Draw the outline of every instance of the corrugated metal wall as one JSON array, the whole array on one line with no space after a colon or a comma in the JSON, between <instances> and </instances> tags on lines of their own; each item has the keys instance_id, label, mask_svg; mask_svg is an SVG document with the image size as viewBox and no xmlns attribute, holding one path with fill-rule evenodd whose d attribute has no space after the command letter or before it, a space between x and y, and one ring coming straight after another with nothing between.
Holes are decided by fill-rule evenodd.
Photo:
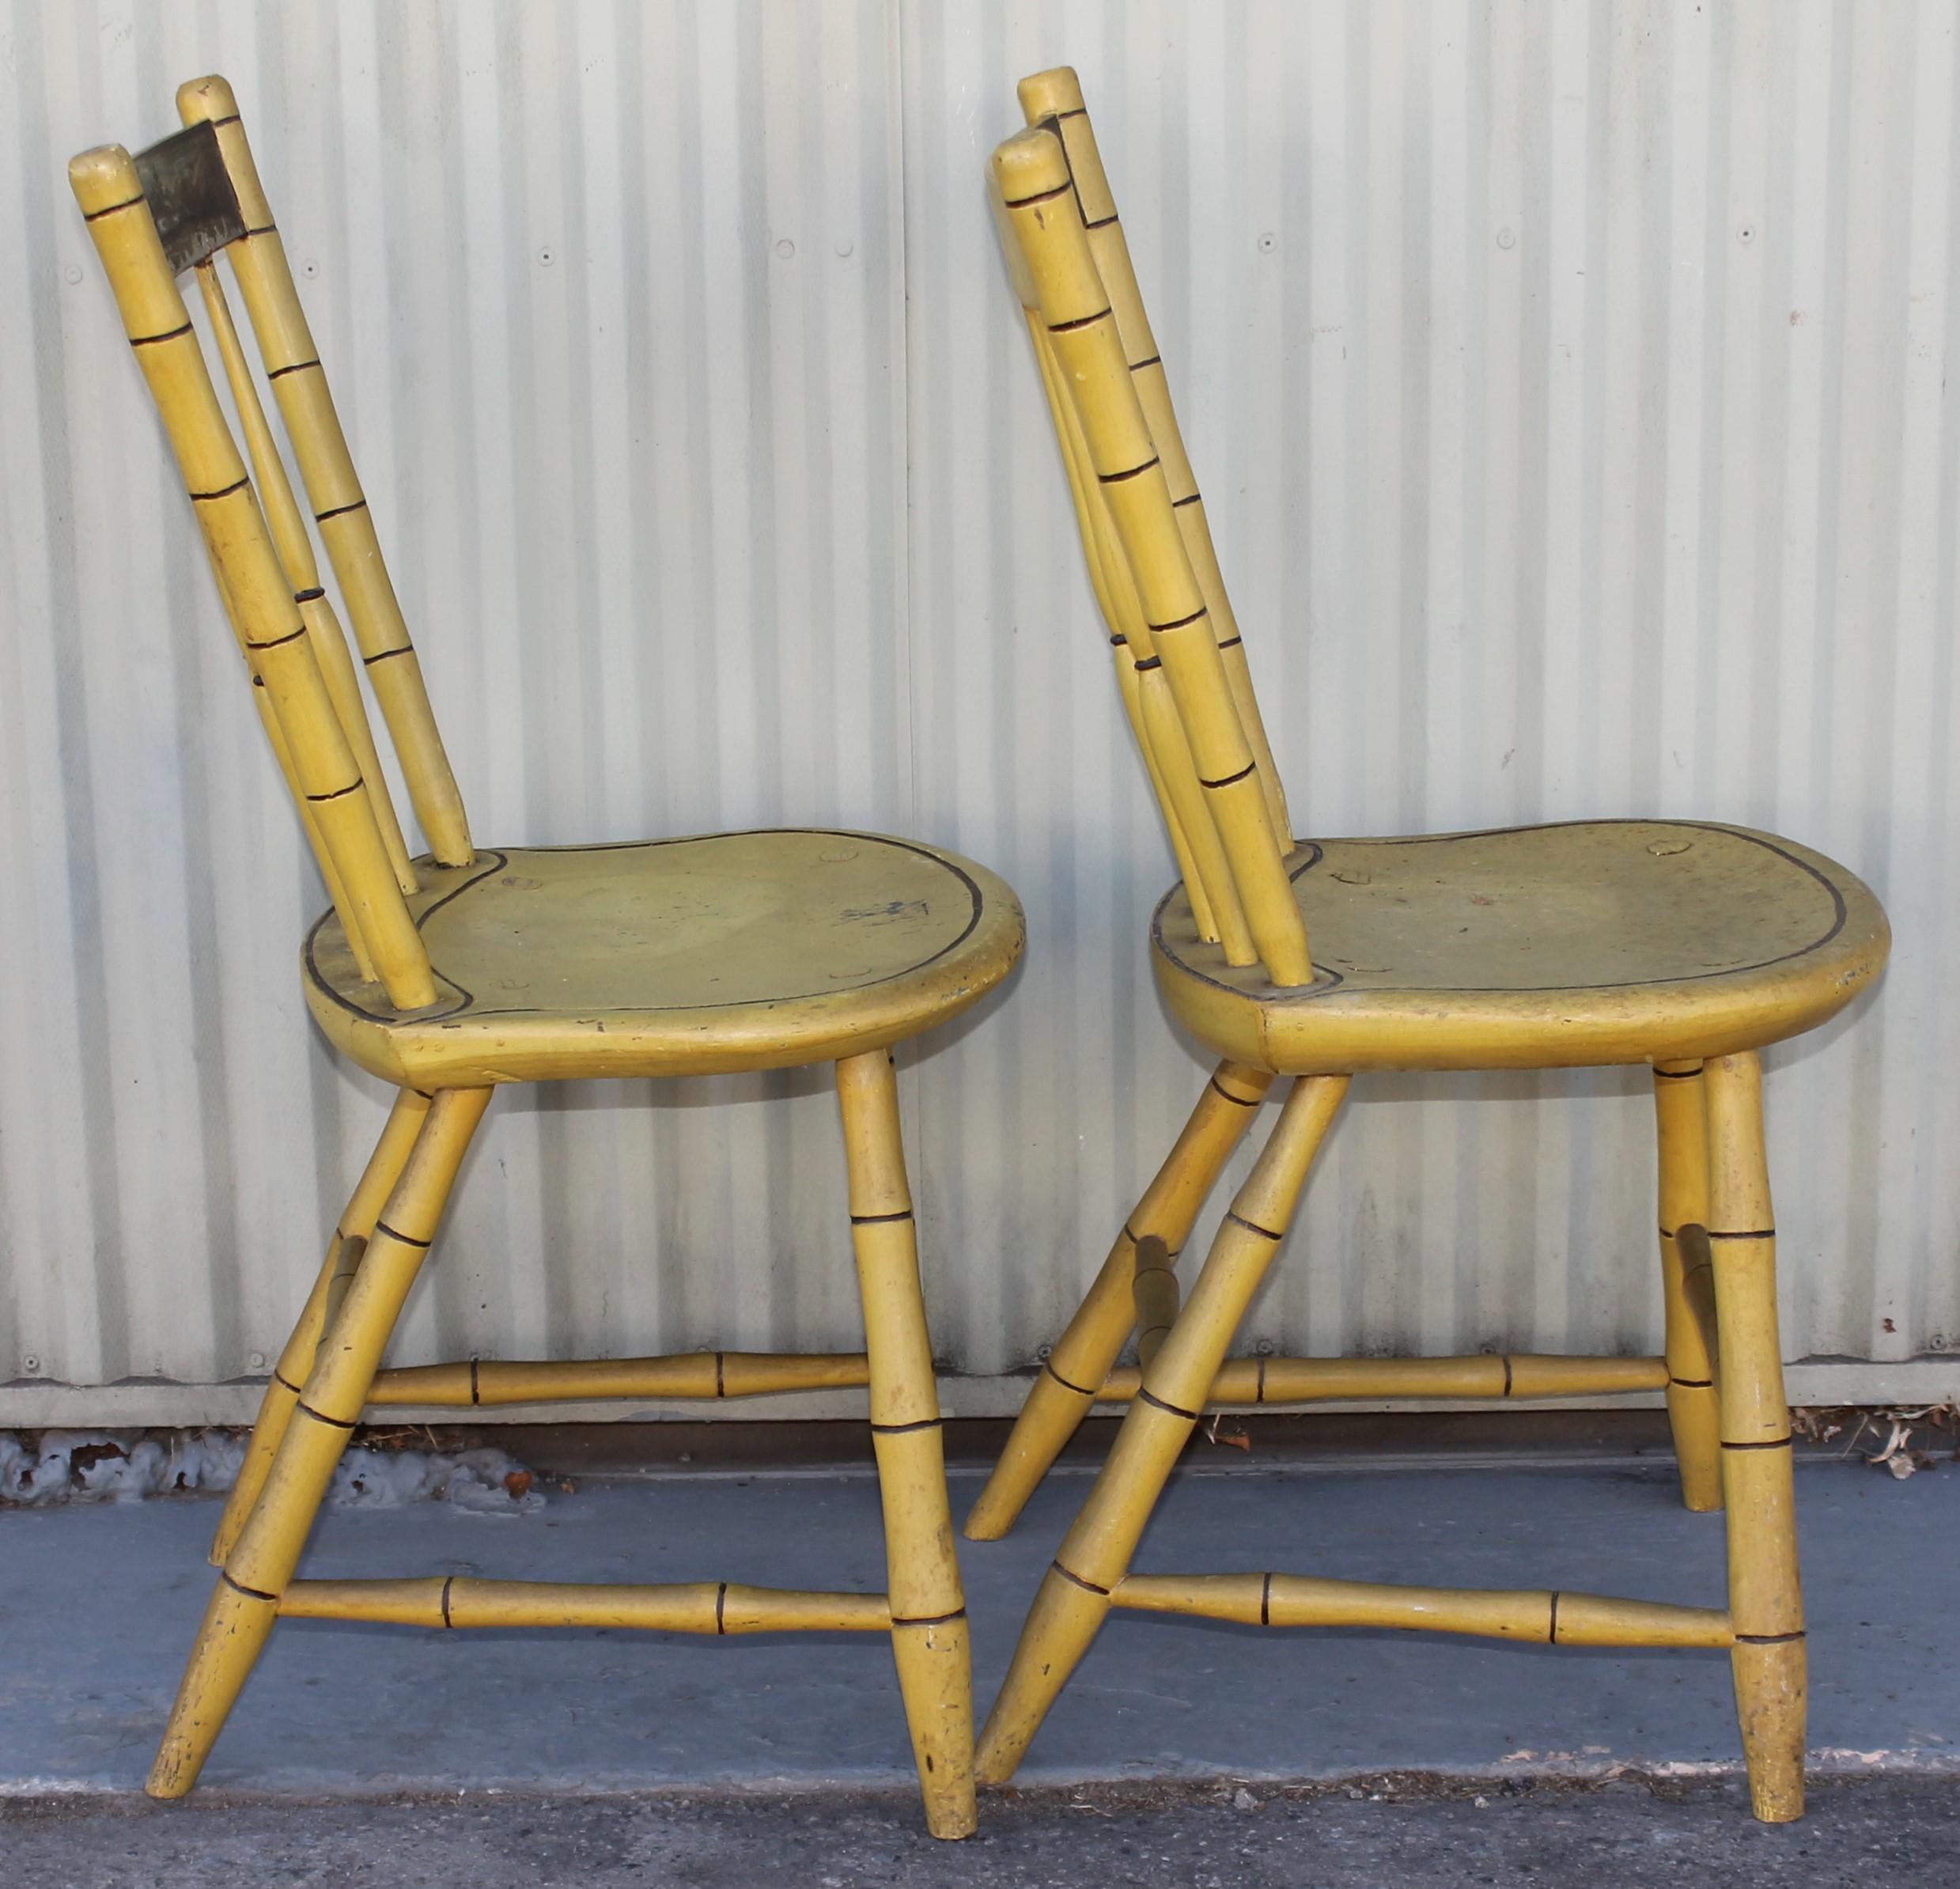
<instances>
[{"instance_id":1,"label":"corrugated metal wall","mask_svg":"<svg viewBox=\"0 0 1960 1889\"><path fill-rule=\"evenodd\" d=\"M115 5L0 4L0 252L22 259L0 312L0 1421L132 1407L57 1388L148 1378L204 1387L263 1368L379 1119L380 1096L310 1039L292 952L317 893L252 720L199 554L61 168L85 143L161 134L178 78L217 68L237 84L481 835L542 843L781 820L863 823L959 846L1003 871L1029 909L1029 960L1001 997L908 1060L908 1105L939 1347L958 1372L998 1374L1050 1338L1203 1079L1151 990L1142 922L1169 869L1114 697L1032 370L986 218L980 172L1023 72L1068 58L1082 70L1304 830L1363 833L1662 811L1779 827L1853 863L1889 901L1898 945L1882 999L1771 1060L1788 1351L1881 1361L1960 1349L1960 1010L1947 989L1959 919L1954 641L1960 441L1944 384L1959 347L1953 4L1011 4ZM850 1343L856 1324L828 1085L796 1077L517 1093L494 1111L402 1356ZM1304 1351L1650 1347L1658 1327L1645 1085L1606 1074L1372 1081L1345 1119L1253 1336ZM225 1413L226 1393L157 1394L157 1408Z\"/></svg>"}]
</instances>

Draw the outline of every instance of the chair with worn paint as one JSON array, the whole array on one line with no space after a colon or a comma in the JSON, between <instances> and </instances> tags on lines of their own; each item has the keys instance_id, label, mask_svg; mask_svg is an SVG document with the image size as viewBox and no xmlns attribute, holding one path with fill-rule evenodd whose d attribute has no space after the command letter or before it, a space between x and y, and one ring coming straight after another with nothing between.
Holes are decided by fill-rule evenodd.
<instances>
[{"instance_id":1,"label":"chair with worn paint","mask_svg":"<svg viewBox=\"0 0 1960 1889\"><path fill-rule=\"evenodd\" d=\"M465 1626L611 1626L725 1634L797 1629L868 1630L890 1637L931 1830L955 1838L974 1827L969 1645L948 1501L932 1349L921 1290L891 1047L966 1009L1002 979L1022 948L1022 917L1009 888L978 865L929 846L873 835L790 830L554 850L479 846L471 838L409 638L229 86L209 78L179 90L183 130L135 157L113 146L75 158L70 178L177 460L259 710L331 899L301 953L306 1000L330 1042L399 1092L271 1383L211 1557L221 1571L148 1785L155 1796L189 1791L277 1619L293 1616ZM383 1371L380 1361L494 1088L503 1083L694 1075L834 1063L866 1350L826 1357L717 1352L598 1362L470 1362ZM294 1578L308 1531L354 1427L370 1405L482 1406L557 1398L720 1398L868 1384L887 1547L887 1592L808 1592L732 1584L595 1585L463 1578L347 1581ZM412 859L381 772L358 679L365 671L429 852ZM301 477L293 490L218 270L226 257ZM178 282L193 270L245 446L241 456ZM357 669L321 580L304 502L360 648Z\"/></svg>"},{"instance_id":2,"label":"chair with worn paint","mask_svg":"<svg viewBox=\"0 0 1960 1889\"><path fill-rule=\"evenodd\" d=\"M1200 500L1078 83L1065 68L1023 81L1026 128L995 152L996 203L1124 698L1181 873L1152 918L1149 950L1160 990L1179 1022L1220 1059L1183 1131L1039 1376L967 1530L979 1540L1005 1534L1079 1421L1097 1402L1129 1403L1114 1445L1035 1599L978 1753L982 1783L1008 1778L1113 1606L1262 1624L1427 1628L1567 1645L1729 1649L1755 1812L1781 1821L1802 1811L1806 1654L1792 1511L1791 1434L1780 1357L1758 1052L1833 1016L1876 978L1890 944L1880 905L1852 873L1796 843L1715 823L1630 819L1425 837L1306 840L1294 838ZM1544 1069L1650 1065L1656 1100L1664 1357L1226 1358L1352 1079L1377 1071ZM1664 1389L1686 1506L1727 1511L1729 1605L1716 1610L1568 1592L1468 1591L1368 1584L1262 1572L1133 1573L1131 1557L1182 1449L1207 1406L1273 1406L1343 1398L1527 1398ZM1280 1075L1294 1078L1282 1110L1181 1309L1175 1259L1228 1156ZM1117 1362L1134 1331L1140 1366Z\"/></svg>"}]
</instances>

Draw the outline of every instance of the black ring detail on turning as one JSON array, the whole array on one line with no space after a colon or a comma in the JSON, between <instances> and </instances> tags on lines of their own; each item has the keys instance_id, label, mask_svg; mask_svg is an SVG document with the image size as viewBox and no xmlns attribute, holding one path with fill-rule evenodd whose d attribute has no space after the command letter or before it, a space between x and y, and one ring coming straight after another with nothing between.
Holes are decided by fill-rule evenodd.
<instances>
[{"instance_id":1,"label":"black ring detail on turning","mask_svg":"<svg viewBox=\"0 0 1960 1889\"><path fill-rule=\"evenodd\" d=\"M184 324L172 330L151 335L130 338L130 344L133 348L153 345L177 338L194 331L192 324L187 320Z\"/></svg>"},{"instance_id":2,"label":"black ring detail on turning","mask_svg":"<svg viewBox=\"0 0 1960 1889\"><path fill-rule=\"evenodd\" d=\"M221 1569L221 1579L236 1592L248 1598L277 1603L279 1596L248 1587L235 1578L226 1570Z\"/></svg>"},{"instance_id":3,"label":"black ring detail on turning","mask_svg":"<svg viewBox=\"0 0 1960 1889\"><path fill-rule=\"evenodd\" d=\"M1203 619L1209 614L1207 607L1201 604L1198 609L1183 618L1162 623L1152 623L1148 626L1153 634L1172 630L1187 627Z\"/></svg>"},{"instance_id":4,"label":"black ring detail on turning","mask_svg":"<svg viewBox=\"0 0 1960 1889\"><path fill-rule=\"evenodd\" d=\"M480 1404L479 1359L473 1356L469 1361L470 1403L474 1406Z\"/></svg>"},{"instance_id":5,"label":"black ring detail on turning","mask_svg":"<svg viewBox=\"0 0 1960 1889\"><path fill-rule=\"evenodd\" d=\"M413 645L404 645L398 648L381 651L362 657L363 665L369 667L390 658L413 653Z\"/></svg>"},{"instance_id":6,"label":"black ring detail on turning","mask_svg":"<svg viewBox=\"0 0 1960 1889\"><path fill-rule=\"evenodd\" d=\"M1504 1374L1503 1395L1508 1399L1513 1394L1514 1377L1512 1360L1508 1353L1502 1354Z\"/></svg>"},{"instance_id":7,"label":"black ring detail on turning","mask_svg":"<svg viewBox=\"0 0 1960 1889\"><path fill-rule=\"evenodd\" d=\"M441 1595L440 1606L442 1624L446 1630L454 1626L451 1613L451 1592L456 1577L451 1576L445 1579Z\"/></svg>"},{"instance_id":8,"label":"black ring detail on turning","mask_svg":"<svg viewBox=\"0 0 1960 1889\"><path fill-rule=\"evenodd\" d=\"M1269 1240L1278 1242L1283 1238L1283 1235L1253 1222L1234 1211L1228 1210L1225 1217L1239 1225Z\"/></svg>"},{"instance_id":9,"label":"black ring detail on turning","mask_svg":"<svg viewBox=\"0 0 1960 1889\"><path fill-rule=\"evenodd\" d=\"M375 1224L376 1231L384 1234L401 1244L426 1250L432 1245L432 1240L417 1239L403 1233L391 1227L384 1221L377 1219Z\"/></svg>"},{"instance_id":10,"label":"black ring detail on turning","mask_svg":"<svg viewBox=\"0 0 1960 1889\"><path fill-rule=\"evenodd\" d=\"M248 642L246 647L255 650L263 650L277 648L304 637L307 633L303 627L279 637L262 642Z\"/></svg>"},{"instance_id":11,"label":"black ring detail on turning","mask_svg":"<svg viewBox=\"0 0 1960 1889\"><path fill-rule=\"evenodd\" d=\"M1560 1592L1553 1590L1550 1595L1549 1626L1547 1644L1558 1645L1557 1629Z\"/></svg>"},{"instance_id":12,"label":"black ring detail on turning","mask_svg":"<svg viewBox=\"0 0 1960 1889\"><path fill-rule=\"evenodd\" d=\"M1050 1563L1053 1571L1062 1576L1065 1579L1084 1590L1106 1597L1110 1596L1111 1590L1076 1575L1057 1560Z\"/></svg>"},{"instance_id":13,"label":"black ring detail on turning","mask_svg":"<svg viewBox=\"0 0 1960 1889\"><path fill-rule=\"evenodd\" d=\"M1104 309L1089 315L1049 325L1048 331L1052 335L1080 330L1113 315L1113 309L1107 305Z\"/></svg>"},{"instance_id":14,"label":"black ring detail on turning","mask_svg":"<svg viewBox=\"0 0 1960 1889\"><path fill-rule=\"evenodd\" d=\"M1739 1451L1758 1451L1791 1448L1793 1440L1791 1435L1787 1434L1781 1438L1760 1441L1746 1441L1733 1442L1725 1440L1720 1441L1720 1448L1725 1450Z\"/></svg>"},{"instance_id":15,"label":"black ring detail on turning","mask_svg":"<svg viewBox=\"0 0 1960 1889\"><path fill-rule=\"evenodd\" d=\"M1133 664L1133 670L1138 673L1161 668L1161 658L1153 654L1149 657L1137 661Z\"/></svg>"},{"instance_id":16,"label":"black ring detail on turning","mask_svg":"<svg viewBox=\"0 0 1960 1889\"><path fill-rule=\"evenodd\" d=\"M1149 459L1137 466L1122 471L1108 474L1097 474L1099 483L1105 484L1125 482L1137 476L1160 464L1160 458L1154 454Z\"/></svg>"},{"instance_id":17,"label":"black ring detail on turning","mask_svg":"<svg viewBox=\"0 0 1960 1889\"><path fill-rule=\"evenodd\" d=\"M310 368L319 368L321 364L316 358L305 361L290 364L268 371L267 376L268 380L274 380L286 375Z\"/></svg>"},{"instance_id":18,"label":"black ring detail on turning","mask_svg":"<svg viewBox=\"0 0 1960 1889\"><path fill-rule=\"evenodd\" d=\"M1146 1388L1140 1386L1137 1394L1139 1399L1164 1412L1194 1422L1198 1420L1200 1413L1184 1410L1156 1395Z\"/></svg>"},{"instance_id":19,"label":"black ring detail on turning","mask_svg":"<svg viewBox=\"0 0 1960 1889\"><path fill-rule=\"evenodd\" d=\"M1669 1384L1679 1387L1689 1388L1714 1388L1713 1380L1684 1380L1670 1376Z\"/></svg>"},{"instance_id":20,"label":"black ring detail on turning","mask_svg":"<svg viewBox=\"0 0 1960 1889\"><path fill-rule=\"evenodd\" d=\"M133 197L94 211L85 213L85 221L92 222L113 214L146 203L147 199L141 193Z\"/></svg>"},{"instance_id":21,"label":"black ring detail on turning","mask_svg":"<svg viewBox=\"0 0 1960 1889\"><path fill-rule=\"evenodd\" d=\"M294 601L297 604L318 600L325 596L324 588L316 585L294 593Z\"/></svg>"},{"instance_id":22,"label":"black ring detail on turning","mask_svg":"<svg viewBox=\"0 0 1960 1889\"><path fill-rule=\"evenodd\" d=\"M1238 1097L1223 1087L1215 1075L1208 1079L1209 1086L1228 1102L1243 1107L1255 1109L1260 1107L1264 1099L1263 1096L1250 1099Z\"/></svg>"},{"instance_id":23,"label":"black ring detail on turning","mask_svg":"<svg viewBox=\"0 0 1960 1889\"><path fill-rule=\"evenodd\" d=\"M1201 493L1195 491L1184 497L1173 501L1173 509L1180 509L1187 505L1200 502L1201 497Z\"/></svg>"},{"instance_id":24,"label":"black ring detail on turning","mask_svg":"<svg viewBox=\"0 0 1960 1889\"><path fill-rule=\"evenodd\" d=\"M909 1209L891 1213L872 1214L852 1214L850 1217L853 1225L860 1225L897 1222L911 1220L914 1217L912 1209Z\"/></svg>"},{"instance_id":25,"label":"black ring detail on turning","mask_svg":"<svg viewBox=\"0 0 1960 1889\"><path fill-rule=\"evenodd\" d=\"M715 1607L716 1633L719 1635L725 1635L726 1631L725 1622L725 1608L728 1584L725 1581L718 1584Z\"/></svg>"},{"instance_id":26,"label":"black ring detail on turning","mask_svg":"<svg viewBox=\"0 0 1960 1889\"><path fill-rule=\"evenodd\" d=\"M1220 641L1217 645L1220 650L1241 645L1243 642L1243 636L1235 634L1229 638Z\"/></svg>"},{"instance_id":27,"label":"black ring detail on turning","mask_svg":"<svg viewBox=\"0 0 1960 1889\"><path fill-rule=\"evenodd\" d=\"M1256 772L1256 763L1248 763L1245 767L1234 774L1218 779L1200 778L1200 784L1203 788L1216 789L1243 781Z\"/></svg>"},{"instance_id":28,"label":"black ring detail on turning","mask_svg":"<svg viewBox=\"0 0 1960 1889\"><path fill-rule=\"evenodd\" d=\"M1270 1598L1273 1577L1269 1572L1264 1574L1262 1577L1260 1618L1261 1626L1270 1626Z\"/></svg>"},{"instance_id":29,"label":"black ring detail on turning","mask_svg":"<svg viewBox=\"0 0 1960 1889\"><path fill-rule=\"evenodd\" d=\"M1778 1634L1757 1635L1737 1633L1732 1636L1737 1643L1752 1645L1773 1645L1804 1641L1807 1636L1804 1629Z\"/></svg>"},{"instance_id":30,"label":"black ring detail on turning","mask_svg":"<svg viewBox=\"0 0 1960 1889\"><path fill-rule=\"evenodd\" d=\"M1065 1388L1080 1395L1094 1397L1097 1394L1095 1391L1074 1384L1061 1375L1054 1368L1051 1360L1043 1360L1042 1367L1047 1373Z\"/></svg>"},{"instance_id":31,"label":"black ring detail on turning","mask_svg":"<svg viewBox=\"0 0 1960 1889\"><path fill-rule=\"evenodd\" d=\"M357 1425L357 1420L342 1420L328 1416L316 1410L305 1402L302 1399L295 1407L308 1417L324 1424L344 1431L351 1432Z\"/></svg>"},{"instance_id":32,"label":"black ring detail on turning","mask_svg":"<svg viewBox=\"0 0 1960 1889\"><path fill-rule=\"evenodd\" d=\"M350 503L315 513L316 523L323 523L332 518L365 508L367 502L364 498Z\"/></svg>"},{"instance_id":33,"label":"black ring detail on turning","mask_svg":"<svg viewBox=\"0 0 1960 1889\"><path fill-rule=\"evenodd\" d=\"M365 783L358 777L349 786L324 793L308 793L305 797L309 803L321 803L341 798L361 789Z\"/></svg>"},{"instance_id":34,"label":"black ring detail on turning","mask_svg":"<svg viewBox=\"0 0 1960 1889\"><path fill-rule=\"evenodd\" d=\"M194 502L208 502L227 497L249 486L249 478L243 477L226 487L208 492L194 492L189 494Z\"/></svg>"},{"instance_id":35,"label":"black ring detail on turning","mask_svg":"<svg viewBox=\"0 0 1960 1889\"><path fill-rule=\"evenodd\" d=\"M932 1418L896 1424L883 1424L874 1421L869 1426L874 1435L898 1435L942 1427L944 1418L936 1416Z\"/></svg>"},{"instance_id":36,"label":"black ring detail on turning","mask_svg":"<svg viewBox=\"0 0 1960 1889\"><path fill-rule=\"evenodd\" d=\"M893 1627L912 1627L932 1626L965 1618L967 1611L963 1606L951 1612L935 1616L914 1617L892 1615L891 1623Z\"/></svg>"},{"instance_id":37,"label":"black ring detail on turning","mask_svg":"<svg viewBox=\"0 0 1960 1889\"><path fill-rule=\"evenodd\" d=\"M1027 198L1017 199L1004 199L1007 208L1012 209L1028 206L1052 199L1062 195L1073 187L1069 181Z\"/></svg>"},{"instance_id":38,"label":"black ring detail on turning","mask_svg":"<svg viewBox=\"0 0 1960 1889\"><path fill-rule=\"evenodd\" d=\"M1776 1232L1773 1228L1735 1231L1717 1231L1714 1229L1705 1229L1711 1240L1759 1240L1776 1239Z\"/></svg>"}]
</instances>

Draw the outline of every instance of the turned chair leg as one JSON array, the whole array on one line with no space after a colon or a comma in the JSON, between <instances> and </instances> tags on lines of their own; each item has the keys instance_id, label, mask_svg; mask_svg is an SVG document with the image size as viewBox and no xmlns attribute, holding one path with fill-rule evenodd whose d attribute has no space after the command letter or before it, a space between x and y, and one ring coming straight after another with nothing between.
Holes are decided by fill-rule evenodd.
<instances>
[{"instance_id":1,"label":"turned chair leg","mask_svg":"<svg viewBox=\"0 0 1960 1889\"><path fill-rule=\"evenodd\" d=\"M490 1096L488 1088L441 1092L429 1107L407 1159L373 1228L359 1266L288 1414L283 1437L219 1576L146 1788L155 1798L177 1798L190 1790L270 1634L283 1594L349 1437L361 1414L381 1356L429 1246L464 1153Z\"/></svg>"},{"instance_id":2,"label":"turned chair leg","mask_svg":"<svg viewBox=\"0 0 1960 1889\"><path fill-rule=\"evenodd\" d=\"M883 1504L892 1644L929 1830L936 1838L965 1838L975 1830L971 1661L968 1629L944 1472L942 1428L930 1338L919 1279L915 1226L901 1139L896 1082L891 1051L882 1050L842 1060L835 1066L849 1175L849 1209L866 1336L872 1428Z\"/></svg>"},{"instance_id":3,"label":"turned chair leg","mask_svg":"<svg viewBox=\"0 0 1960 1889\"><path fill-rule=\"evenodd\" d=\"M214 1565L223 1567L257 1498L284 1435L324 1331L358 1265L368 1238L407 1161L430 1107L430 1098L412 1088L399 1091L376 1148L330 1240L320 1274L268 1382L240 1467L221 1515L209 1558Z\"/></svg>"},{"instance_id":4,"label":"turned chair leg","mask_svg":"<svg viewBox=\"0 0 1960 1889\"><path fill-rule=\"evenodd\" d=\"M1709 1512L1722 1507L1715 1308L1707 1227L1709 1213L1708 1151L1705 1068L1698 1062L1657 1065L1654 1075L1659 1166L1659 1233L1664 1296L1667 1404L1684 1504L1691 1511Z\"/></svg>"},{"instance_id":5,"label":"turned chair leg","mask_svg":"<svg viewBox=\"0 0 1960 1889\"><path fill-rule=\"evenodd\" d=\"M1311 1164L1348 1088L1345 1077L1300 1078L1251 1174L1221 1225L1188 1302L1145 1375L1096 1484L1068 1534L1030 1611L1005 1683L982 1736L977 1766L982 1782L1000 1784L1012 1776L1044 1717L1099 1630L1148 1520L1198 1419L1228 1350L1286 1232Z\"/></svg>"},{"instance_id":6,"label":"turned chair leg","mask_svg":"<svg viewBox=\"0 0 1960 1889\"><path fill-rule=\"evenodd\" d=\"M1714 1289L1719 1327L1721 1463L1726 1506L1734 1679L1754 1811L1765 1822L1793 1821L1803 1812L1807 1663L1794 1513L1791 1428L1783 1383L1776 1295L1773 1226L1762 1130L1760 1061L1753 1053L1711 1060L1706 1074Z\"/></svg>"},{"instance_id":7,"label":"turned chair leg","mask_svg":"<svg viewBox=\"0 0 1960 1889\"><path fill-rule=\"evenodd\" d=\"M1216 1069L1167 1158L1120 1232L1097 1278L1037 1376L1000 1458L964 1526L969 1539L995 1540L1006 1535L1059 1453L1088 1414L1136 1323L1133 1289L1138 1247L1145 1240L1160 1240L1173 1264L1225 1163L1250 1126L1273 1078L1270 1073L1224 1061Z\"/></svg>"}]
</instances>

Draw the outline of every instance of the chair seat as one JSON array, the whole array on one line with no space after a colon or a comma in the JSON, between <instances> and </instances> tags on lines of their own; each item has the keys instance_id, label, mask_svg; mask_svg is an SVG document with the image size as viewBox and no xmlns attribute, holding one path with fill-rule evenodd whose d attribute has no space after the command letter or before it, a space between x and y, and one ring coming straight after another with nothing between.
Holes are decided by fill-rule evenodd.
<instances>
[{"instance_id":1,"label":"chair seat","mask_svg":"<svg viewBox=\"0 0 1960 1889\"><path fill-rule=\"evenodd\" d=\"M1007 884L974 863L915 842L859 833L796 830L746 832L621 845L480 850L464 868L417 862L423 889L410 901L441 994L434 1006L406 1013L391 1009L380 986L362 982L339 920L331 910L312 929L302 953L308 1005L328 1038L364 1066L393 1083L426 1089L521 1081L701 1073L799 1066L873 1050L906 1039L968 1006L1007 974L1024 941L1021 909Z\"/></svg>"},{"instance_id":2,"label":"chair seat","mask_svg":"<svg viewBox=\"0 0 1960 1889\"><path fill-rule=\"evenodd\" d=\"M1232 1059L1285 1073L1588 1066L1688 1059L1752 1050L1814 1027L1846 1005L1882 967L1890 938L1885 914L1871 891L1845 868L1799 845L1746 829L1695 822L1617 820L1430 836L1299 842L1287 865L1308 930L1316 980L1296 990L1273 988L1260 967L1229 967L1218 946L1199 939L1182 888L1160 903L1152 928L1158 981L1174 1013L1201 1039Z\"/></svg>"}]
</instances>

